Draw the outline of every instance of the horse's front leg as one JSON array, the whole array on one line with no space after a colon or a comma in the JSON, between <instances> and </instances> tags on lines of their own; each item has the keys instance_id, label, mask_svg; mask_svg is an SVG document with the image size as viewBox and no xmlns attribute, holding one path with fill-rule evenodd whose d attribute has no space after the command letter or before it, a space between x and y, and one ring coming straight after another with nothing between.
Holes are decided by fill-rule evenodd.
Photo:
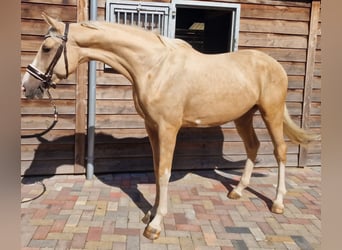
<instances>
[{"instance_id":1,"label":"horse's front leg","mask_svg":"<svg viewBox=\"0 0 342 250\"><path fill-rule=\"evenodd\" d=\"M154 164L154 168L156 181L156 196L155 203L153 207L144 218L143 220L146 224L151 219L150 223L146 227L144 232L144 236L149 239L153 240L158 238L160 234L161 230L161 225L163 217L166 215L167 211L168 187L169 180L171 175L171 169L173 156L178 128L164 124L160 124L156 127L153 127L146 125L150 140L153 151Z\"/></svg>"},{"instance_id":2,"label":"horse's front leg","mask_svg":"<svg viewBox=\"0 0 342 250\"><path fill-rule=\"evenodd\" d=\"M149 224L156 214L157 208L159 204L159 187L160 185L158 184L159 180L158 175L159 177L159 147L158 130L150 126L145 122L146 132L147 130L149 140L152 148L153 158L153 162L155 178L156 186L156 192L155 201L152 207L145 215L142 219L143 223L148 224Z\"/></svg>"}]
</instances>

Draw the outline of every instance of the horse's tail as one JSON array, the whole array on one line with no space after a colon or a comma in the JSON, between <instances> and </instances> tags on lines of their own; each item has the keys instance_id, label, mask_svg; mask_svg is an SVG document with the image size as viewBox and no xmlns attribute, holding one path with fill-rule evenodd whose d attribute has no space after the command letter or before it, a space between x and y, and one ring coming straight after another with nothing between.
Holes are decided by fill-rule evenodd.
<instances>
[{"instance_id":1,"label":"horse's tail","mask_svg":"<svg viewBox=\"0 0 342 250\"><path fill-rule=\"evenodd\" d=\"M321 135L317 134L308 132L301 128L297 125L294 122L291 118L288 112L286 105L285 104L284 113L284 119L283 123L284 127L284 133L288 136L291 141L297 144L299 144L305 147L306 145L315 140L319 140Z\"/></svg>"}]
</instances>

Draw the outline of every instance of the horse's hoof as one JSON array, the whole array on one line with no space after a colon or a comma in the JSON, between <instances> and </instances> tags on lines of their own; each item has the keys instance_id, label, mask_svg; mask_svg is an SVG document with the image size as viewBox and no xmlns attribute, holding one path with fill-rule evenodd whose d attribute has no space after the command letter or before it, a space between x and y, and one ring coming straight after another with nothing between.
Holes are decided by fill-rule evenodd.
<instances>
[{"instance_id":1,"label":"horse's hoof","mask_svg":"<svg viewBox=\"0 0 342 250\"><path fill-rule=\"evenodd\" d=\"M228 198L233 199L237 199L241 198L241 195L236 192L237 191L232 190L232 191L228 193Z\"/></svg>"},{"instance_id":2,"label":"horse's hoof","mask_svg":"<svg viewBox=\"0 0 342 250\"><path fill-rule=\"evenodd\" d=\"M162 230L159 230L155 229L148 225L145 229L143 235L147 238L151 240L154 240L159 238L161 231Z\"/></svg>"},{"instance_id":3,"label":"horse's hoof","mask_svg":"<svg viewBox=\"0 0 342 250\"><path fill-rule=\"evenodd\" d=\"M278 214L283 214L284 212L284 207L281 205L273 203L271 210L271 212Z\"/></svg>"}]
</instances>

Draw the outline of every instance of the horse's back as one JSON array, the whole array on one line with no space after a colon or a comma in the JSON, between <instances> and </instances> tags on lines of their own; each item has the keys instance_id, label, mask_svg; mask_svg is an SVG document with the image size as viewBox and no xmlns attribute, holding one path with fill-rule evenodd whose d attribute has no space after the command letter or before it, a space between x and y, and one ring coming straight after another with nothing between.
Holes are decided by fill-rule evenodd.
<instances>
[{"instance_id":1,"label":"horse's back","mask_svg":"<svg viewBox=\"0 0 342 250\"><path fill-rule=\"evenodd\" d=\"M202 78L206 79L206 81L197 80L197 84L209 87L214 91L231 95L236 95L240 92L252 92L257 99L265 90L269 95L276 90L283 93L287 91L288 83L287 75L284 69L280 63L266 53L256 50L240 50L235 52L212 55L201 55L202 59L198 58L194 60L195 64L195 70L197 74L192 74L199 76L195 79Z\"/></svg>"},{"instance_id":2,"label":"horse's back","mask_svg":"<svg viewBox=\"0 0 342 250\"><path fill-rule=\"evenodd\" d=\"M193 57L193 65L192 74L182 74L180 78L188 78L183 84L188 85L184 112L185 118L185 124L203 126L210 125L217 125L234 120L244 114L254 106L258 105L262 102L266 94L268 99L283 99L286 94L287 84L286 73L280 64L273 58L262 52L254 50L241 50L237 52L213 55L207 55L199 54ZM183 72L192 72L189 68Z\"/></svg>"}]
</instances>

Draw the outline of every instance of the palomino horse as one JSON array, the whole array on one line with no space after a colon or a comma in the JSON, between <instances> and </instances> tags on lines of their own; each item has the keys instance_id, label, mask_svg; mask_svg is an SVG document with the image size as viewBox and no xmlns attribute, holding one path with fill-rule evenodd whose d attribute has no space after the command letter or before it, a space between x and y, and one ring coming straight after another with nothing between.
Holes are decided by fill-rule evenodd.
<instances>
[{"instance_id":1,"label":"palomino horse","mask_svg":"<svg viewBox=\"0 0 342 250\"><path fill-rule=\"evenodd\" d=\"M278 62L264 53L252 50L244 50L232 53L211 55L206 55L198 52L182 40L170 39L136 27L102 22L92 22L65 24L43 14L44 19L51 27L36 56L22 80L22 87L27 98L41 97L45 89L54 86L54 82L67 77L76 70L78 64L90 60L97 60L106 63L125 76L132 83L134 104L138 113L143 117L152 147L156 182L156 195L154 207L145 215L143 220L147 225L143 234L150 239L157 239L161 231L161 222L167 211L168 184L171 173L171 168L177 133L181 127L204 127L220 125L234 120L238 133L242 137L247 153L247 159L240 183L227 195L233 199L239 198L249 183L259 146L259 142L255 133L252 122L254 112L259 109L274 144L274 154L279 165L276 195L271 211L282 214L284 209L283 198L286 192L285 181L285 167L287 147L284 140L284 133L295 143L306 145L317 137L299 128L291 119L285 104L288 80L286 73Z\"/></svg>"}]
</instances>

